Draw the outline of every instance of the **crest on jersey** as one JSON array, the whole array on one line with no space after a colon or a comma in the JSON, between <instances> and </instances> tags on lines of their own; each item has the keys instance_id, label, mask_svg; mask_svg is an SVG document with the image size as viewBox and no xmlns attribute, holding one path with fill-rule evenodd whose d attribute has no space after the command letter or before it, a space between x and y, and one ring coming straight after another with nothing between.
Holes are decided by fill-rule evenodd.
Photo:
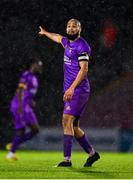
<instances>
[{"instance_id":1,"label":"crest on jersey","mask_svg":"<svg viewBox=\"0 0 133 180\"><path fill-rule=\"evenodd\" d=\"M72 107L68 106L67 105L66 110L71 110L71 108Z\"/></svg>"}]
</instances>

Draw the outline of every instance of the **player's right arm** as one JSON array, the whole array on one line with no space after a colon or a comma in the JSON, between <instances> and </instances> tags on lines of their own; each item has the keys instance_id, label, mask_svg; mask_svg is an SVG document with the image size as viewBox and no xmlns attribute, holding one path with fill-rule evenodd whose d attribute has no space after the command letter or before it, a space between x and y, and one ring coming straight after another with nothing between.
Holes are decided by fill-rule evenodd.
<instances>
[{"instance_id":1,"label":"player's right arm","mask_svg":"<svg viewBox=\"0 0 133 180\"><path fill-rule=\"evenodd\" d=\"M62 38L63 38L60 34L52 33L47 31L43 28L40 26L39 28L40 30L38 34L42 36L46 36L47 37L53 41L57 43L61 43Z\"/></svg>"},{"instance_id":2,"label":"player's right arm","mask_svg":"<svg viewBox=\"0 0 133 180\"><path fill-rule=\"evenodd\" d=\"M22 101L23 99L24 94L23 96L24 93L24 89L26 89L26 84L21 82L18 84L17 93L18 97L17 95L19 101Z\"/></svg>"},{"instance_id":3,"label":"player's right arm","mask_svg":"<svg viewBox=\"0 0 133 180\"><path fill-rule=\"evenodd\" d=\"M18 105L18 109L17 110L18 114L24 113L23 112L23 105L24 95L24 91L26 88L26 84L27 83L20 81L17 88L17 93Z\"/></svg>"},{"instance_id":4,"label":"player's right arm","mask_svg":"<svg viewBox=\"0 0 133 180\"><path fill-rule=\"evenodd\" d=\"M18 106L17 110L18 114L24 113L23 112L23 102L24 94L24 90L25 84L21 83L19 83L17 90L17 96L18 102Z\"/></svg>"}]
</instances>

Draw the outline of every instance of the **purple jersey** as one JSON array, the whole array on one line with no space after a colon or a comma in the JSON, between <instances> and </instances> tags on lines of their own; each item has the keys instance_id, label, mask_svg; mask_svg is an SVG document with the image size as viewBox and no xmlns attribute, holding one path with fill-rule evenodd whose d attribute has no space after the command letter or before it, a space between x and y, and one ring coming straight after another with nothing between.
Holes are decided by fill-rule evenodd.
<instances>
[{"instance_id":1,"label":"purple jersey","mask_svg":"<svg viewBox=\"0 0 133 180\"><path fill-rule=\"evenodd\" d=\"M78 73L80 69L79 62L82 61L88 61L91 51L90 47L86 41L82 38L81 37L76 40L72 42L71 42L65 37L63 37L62 40L62 44L65 50L64 53L64 92L68 89L76 78ZM89 82L87 76L83 79L83 80L78 86L75 90L75 92L78 91L88 92L90 91L90 87Z\"/></svg>"},{"instance_id":2,"label":"purple jersey","mask_svg":"<svg viewBox=\"0 0 133 180\"><path fill-rule=\"evenodd\" d=\"M36 116L32 108L31 103L32 105L32 100L34 97L37 91L38 87L38 80L36 76L36 75L29 71L27 71L23 73L20 79L18 87L23 87L23 101L22 99L23 105L23 111L22 113L18 113L18 108L20 101L18 99L18 95L17 91L11 103L10 111L12 112L14 125L16 129L22 128L25 127L30 124L38 124Z\"/></svg>"},{"instance_id":3,"label":"purple jersey","mask_svg":"<svg viewBox=\"0 0 133 180\"><path fill-rule=\"evenodd\" d=\"M20 79L19 84L23 84L25 85L24 92L23 101L24 105L29 104L30 104L36 93L38 88L38 80L35 74L34 75L31 71L27 71L23 73ZM14 100L17 101L17 91L16 94L14 98L13 97L13 102Z\"/></svg>"}]
</instances>

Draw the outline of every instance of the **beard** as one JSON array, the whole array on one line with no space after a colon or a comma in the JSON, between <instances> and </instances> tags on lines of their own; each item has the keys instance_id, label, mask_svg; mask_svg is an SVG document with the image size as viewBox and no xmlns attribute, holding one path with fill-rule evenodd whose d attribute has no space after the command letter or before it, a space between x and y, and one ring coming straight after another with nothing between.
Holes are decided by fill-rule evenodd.
<instances>
[{"instance_id":1,"label":"beard","mask_svg":"<svg viewBox=\"0 0 133 180\"><path fill-rule=\"evenodd\" d=\"M78 38L79 34L79 32L76 32L78 33L71 35L72 34L67 34L66 32L66 35L68 39L73 41Z\"/></svg>"}]
</instances>

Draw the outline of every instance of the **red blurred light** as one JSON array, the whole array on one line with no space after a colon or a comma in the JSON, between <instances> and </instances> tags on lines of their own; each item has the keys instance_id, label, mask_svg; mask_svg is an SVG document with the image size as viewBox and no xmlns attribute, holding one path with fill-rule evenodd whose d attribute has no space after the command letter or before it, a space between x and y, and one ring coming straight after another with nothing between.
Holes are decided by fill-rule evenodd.
<instances>
[{"instance_id":1,"label":"red blurred light","mask_svg":"<svg viewBox=\"0 0 133 180\"><path fill-rule=\"evenodd\" d=\"M103 31L103 40L104 46L108 48L112 48L114 45L116 41L117 35L118 30L117 29L115 25L113 24L111 20L106 20L104 24Z\"/></svg>"}]
</instances>

